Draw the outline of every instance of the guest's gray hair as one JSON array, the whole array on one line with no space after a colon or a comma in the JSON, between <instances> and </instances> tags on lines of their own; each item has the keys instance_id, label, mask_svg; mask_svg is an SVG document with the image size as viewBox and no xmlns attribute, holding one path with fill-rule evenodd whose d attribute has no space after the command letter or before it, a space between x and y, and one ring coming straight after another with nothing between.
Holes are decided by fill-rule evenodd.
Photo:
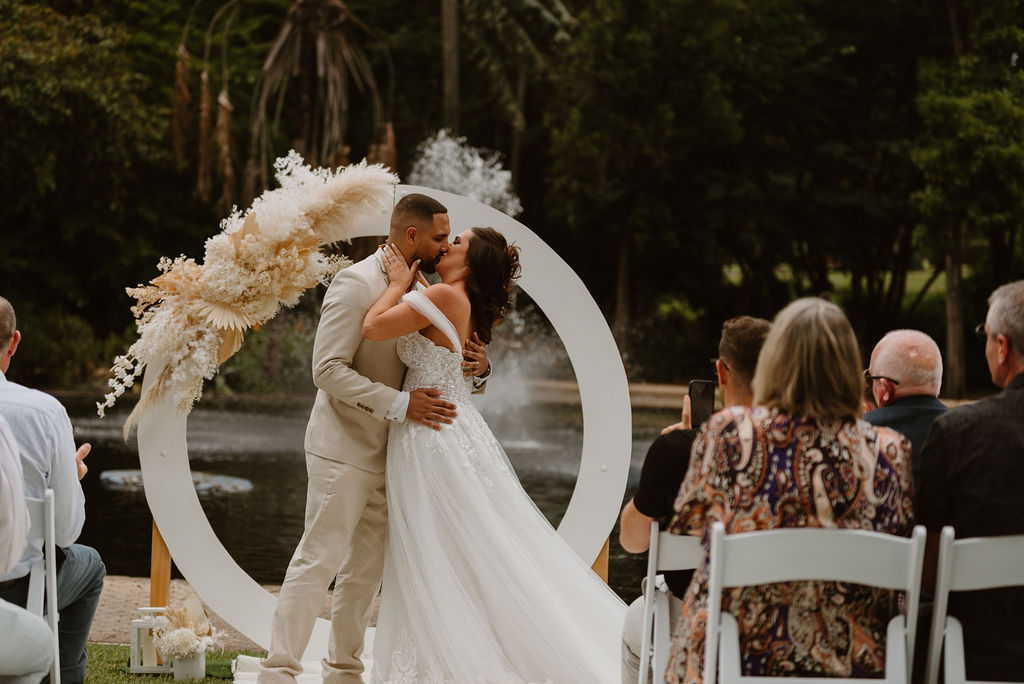
<instances>
[{"instance_id":1,"label":"guest's gray hair","mask_svg":"<svg viewBox=\"0 0 1024 684\"><path fill-rule=\"evenodd\" d=\"M13 307L6 298L0 296L0 347L6 348L10 341L16 329L16 317Z\"/></svg>"},{"instance_id":2,"label":"guest's gray hair","mask_svg":"<svg viewBox=\"0 0 1024 684\"><path fill-rule=\"evenodd\" d=\"M1004 334L1009 340L1015 355L1019 360L1024 360L1024 280L1020 280L1000 286L991 294L988 301L989 307L986 322L990 335Z\"/></svg>"},{"instance_id":3,"label":"guest's gray hair","mask_svg":"<svg viewBox=\"0 0 1024 684\"><path fill-rule=\"evenodd\" d=\"M901 390L914 389L936 396L940 392L943 369L942 359L939 347L931 337L921 331L902 329L889 332L875 345L878 351L871 368L872 373L892 378L898 381Z\"/></svg>"}]
</instances>

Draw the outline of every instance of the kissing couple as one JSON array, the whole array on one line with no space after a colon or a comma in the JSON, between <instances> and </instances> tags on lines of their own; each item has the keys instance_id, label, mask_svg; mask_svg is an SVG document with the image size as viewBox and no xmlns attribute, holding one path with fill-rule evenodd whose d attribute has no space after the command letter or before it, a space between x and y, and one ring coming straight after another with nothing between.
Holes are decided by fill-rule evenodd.
<instances>
[{"instance_id":1,"label":"kissing couple","mask_svg":"<svg viewBox=\"0 0 1024 684\"><path fill-rule=\"evenodd\" d=\"M260 684L292 684L302 670L301 662L326 590L334 580L328 655L321 663L324 684L363 683L361 655L376 593L381 591L370 683L614 682L620 678L618 657L625 605L557 534L523 489L504 452L471 401L471 393L482 389L490 372L485 346L506 312L519 270L519 250L492 228L470 228L452 239L447 207L429 196L409 193L394 206L387 243L365 259L337 273L325 296L313 352L313 378L318 390L305 436L308 482L304 533L289 564L273 617L270 651L257 676ZM428 286L418 272L437 273L441 282Z\"/></svg>"}]
</instances>

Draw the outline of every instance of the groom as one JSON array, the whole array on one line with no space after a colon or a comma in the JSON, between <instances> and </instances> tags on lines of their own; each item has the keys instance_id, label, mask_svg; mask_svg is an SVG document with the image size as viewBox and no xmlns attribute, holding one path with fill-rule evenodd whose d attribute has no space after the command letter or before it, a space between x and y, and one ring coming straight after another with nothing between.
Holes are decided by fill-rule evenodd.
<instances>
[{"instance_id":1,"label":"groom","mask_svg":"<svg viewBox=\"0 0 1024 684\"><path fill-rule=\"evenodd\" d=\"M414 421L438 430L455 417L455 405L441 399L439 390L425 388L400 393L405 367L396 354L396 339L378 342L362 339L362 318L387 287L386 273L379 251L338 273L326 293L313 351L313 379L318 391L305 436L308 483L304 533L289 564L273 617L269 655L258 672L259 684L294 684L327 587L335 580L331 613L331 634L327 658L322 661L324 684L362 683L361 654L375 596L380 587L386 546L387 514L384 471L389 420ZM431 274L448 249L450 226L446 207L427 195L409 194L394 206L388 239L402 251L410 265L418 258L420 270ZM467 345L467 374L485 377L490 369L482 345ZM474 385L480 387L482 378L474 377Z\"/></svg>"}]
</instances>

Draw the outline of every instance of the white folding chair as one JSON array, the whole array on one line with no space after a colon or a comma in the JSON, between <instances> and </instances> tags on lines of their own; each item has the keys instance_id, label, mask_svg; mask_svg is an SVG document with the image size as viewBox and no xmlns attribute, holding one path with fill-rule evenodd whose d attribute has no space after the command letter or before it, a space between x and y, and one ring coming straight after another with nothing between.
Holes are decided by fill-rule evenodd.
<instances>
[{"instance_id":1,"label":"white folding chair","mask_svg":"<svg viewBox=\"0 0 1024 684\"><path fill-rule=\"evenodd\" d=\"M27 609L34 614L44 618L44 592L46 609L45 616L52 633L53 662L50 677L51 684L60 684L60 674L58 628L58 603L56 585L55 525L54 518L54 494L52 489L46 489L43 499L26 498L30 519L29 539L44 539L44 557L34 563L30 570Z\"/></svg>"},{"instance_id":2,"label":"white folding chair","mask_svg":"<svg viewBox=\"0 0 1024 684\"><path fill-rule=\"evenodd\" d=\"M655 576L660 572L697 568L705 557L704 550L698 537L687 535L677 535L661 530L656 519L651 524L646 586L644 601L643 625L640 670L638 684L648 684L648 666L653 662L652 669L655 681L660 681L666 669L670 640L669 600L665 592L655 588ZM652 634L653 638L653 659L651 651Z\"/></svg>"},{"instance_id":3,"label":"white folding chair","mask_svg":"<svg viewBox=\"0 0 1024 684\"><path fill-rule=\"evenodd\" d=\"M978 590L992 588L1024 585L1024 535L964 539L954 540L955 535L953 527L945 526L941 532L932 623L925 677L925 684L937 684L939 658L944 646L945 683L950 684L962 684L969 682L966 678L962 626L956 618L947 615L949 592ZM973 684L984 684L973 680Z\"/></svg>"},{"instance_id":4,"label":"white folding chair","mask_svg":"<svg viewBox=\"0 0 1024 684\"><path fill-rule=\"evenodd\" d=\"M730 614L721 610L723 588L793 581L819 580L845 582L905 591L905 614L894 617L887 627L885 679L870 681L891 684L909 682L920 597L919 590L924 553L925 527L916 526L910 538L852 529L788 528L727 535L722 522L714 522L711 534L707 625L706 630L704 684L778 684L781 678L741 676L738 621ZM863 681L858 679L818 678L801 678L799 684L832 684Z\"/></svg>"}]
</instances>

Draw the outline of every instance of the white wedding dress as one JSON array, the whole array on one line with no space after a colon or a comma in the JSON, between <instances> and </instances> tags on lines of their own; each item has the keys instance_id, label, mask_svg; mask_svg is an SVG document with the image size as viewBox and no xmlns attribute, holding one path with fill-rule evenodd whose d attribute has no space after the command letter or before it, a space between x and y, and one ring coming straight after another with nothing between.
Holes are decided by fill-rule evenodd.
<instances>
[{"instance_id":1,"label":"white wedding dress","mask_svg":"<svg viewBox=\"0 0 1024 684\"><path fill-rule=\"evenodd\" d=\"M454 327L424 294L412 291L403 298L448 336L456 351L449 351L416 332L397 340L399 357L409 366L403 389L438 388L457 406L458 418L438 431L417 424L397 423L390 428L386 475L389 512L389 553L385 565L381 603L373 649L372 684L443 683L457 684L543 682L566 684L620 681L620 643L626 605L590 569L558 535L524 491L499 444L470 400L471 381L463 376L461 345Z\"/></svg>"}]
</instances>

